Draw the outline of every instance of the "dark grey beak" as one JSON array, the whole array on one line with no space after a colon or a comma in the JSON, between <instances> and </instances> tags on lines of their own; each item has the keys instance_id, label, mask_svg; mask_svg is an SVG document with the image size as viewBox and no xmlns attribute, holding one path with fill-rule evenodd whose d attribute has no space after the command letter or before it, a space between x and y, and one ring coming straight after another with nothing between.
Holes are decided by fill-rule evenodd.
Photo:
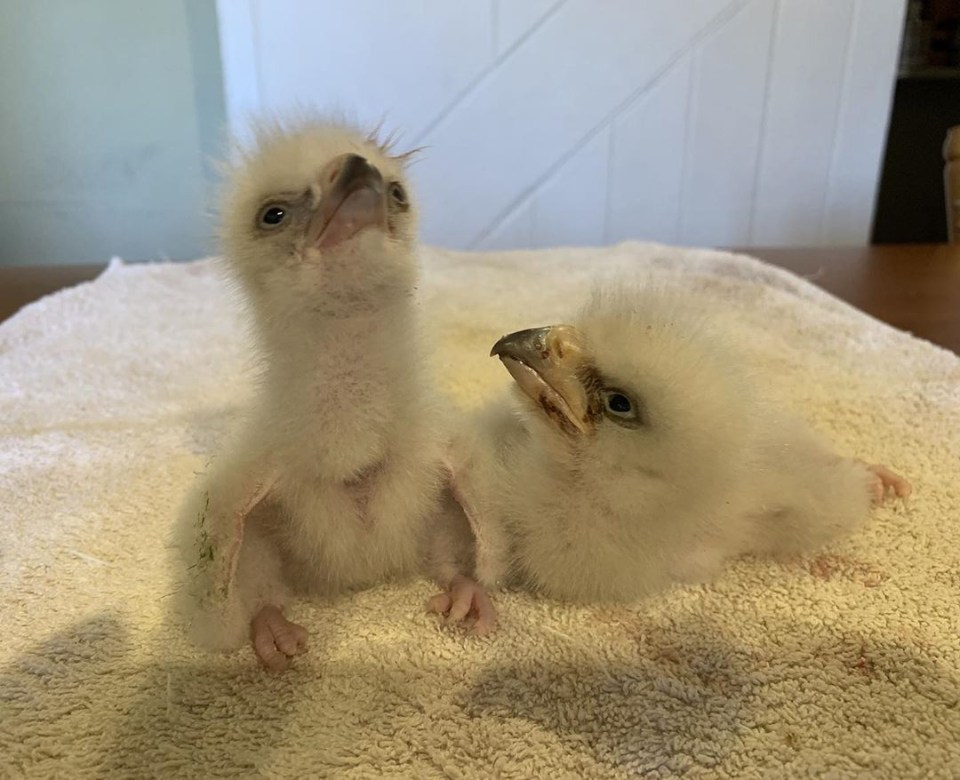
<instances>
[{"instance_id":1,"label":"dark grey beak","mask_svg":"<svg viewBox=\"0 0 960 780\"><path fill-rule=\"evenodd\" d=\"M364 158L355 154L347 154L334 184L334 191L338 190L347 195L365 187L382 194L383 190L383 177L377 168L372 165Z\"/></svg>"},{"instance_id":2,"label":"dark grey beak","mask_svg":"<svg viewBox=\"0 0 960 780\"><path fill-rule=\"evenodd\" d=\"M546 414L562 429L570 433L587 434L593 429L587 394L579 377L579 370L586 362L584 338L575 328L564 324L540 328L528 329L506 335L496 342L490 354L499 357L520 388L543 409Z\"/></svg>"}]
</instances>

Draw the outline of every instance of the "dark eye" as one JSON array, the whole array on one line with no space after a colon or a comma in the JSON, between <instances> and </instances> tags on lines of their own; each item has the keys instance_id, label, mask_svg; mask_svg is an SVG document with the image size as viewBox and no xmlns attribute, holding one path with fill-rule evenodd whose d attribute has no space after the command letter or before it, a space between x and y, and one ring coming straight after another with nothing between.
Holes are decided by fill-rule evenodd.
<instances>
[{"instance_id":1,"label":"dark eye","mask_svg":"<svg viewBox=\"0 0 960 780\"><path fill-rule=\"evenodd\" d=\"M632 411L632 405L629 399L623 394L614 392L606 395L606 407L612 413L620 415L629 415Z\"/></svg>"},{"instance_id":2,"label":"dark eye","mask_svg":"<svg viewBox=\"0 0 960 780\"><path fill-rule=\"evenodd\" d=\"M268 228L274 228L282 224L285 220L287 216L287 210L283 207L279 205L270 205L261 210L258 222L261 227Z\"/></svg>"},{"instance_id":3,"label":"dark eye","mask_svg":"<svg viewBox=\"0 0 960 780\"><path fill-rule=\"evenodd\" d=\"M606 388L602 393L604 408L604 415L611 421L623 427L632 428L642 427L646 425L644 410L639 403L624 392L614 388Z\"/></svg>"},{"instance_id":4,"label":"dark eye","mask_svg":"<svg viewBox=\"0 0 960 780\"><path fill-rule=\"evenodd\" d=\"M397 182L393 182L390 187L390 195L393 202L398 205L406 205L407 201L406 193L403 187Z\"/></svg>"}]
</instances>

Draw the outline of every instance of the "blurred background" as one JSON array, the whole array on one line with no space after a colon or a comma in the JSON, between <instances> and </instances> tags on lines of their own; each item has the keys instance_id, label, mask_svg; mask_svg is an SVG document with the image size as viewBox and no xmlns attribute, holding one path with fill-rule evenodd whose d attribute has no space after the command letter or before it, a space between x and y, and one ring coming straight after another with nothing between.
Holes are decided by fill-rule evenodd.
<instances>
[{"instance_id":1,"label":"blurred background","mask_svg":"<svg viewBox=\"0 0 960 780\"><path fill-rule=\"evenodd\" d=\"M427 146L412 172L424 212L423 240L448 247L482 249L608 243L630 238L712 246L840 246L882 241L944 241L941 144L947 127L960 123L956 0L685 0L667 3L648 0L164 0L0 0L0 264L97 263L117 254L129 260L190 259L216 251L211 236L216 177L212 162L222 155L227 130L242 135L249 116L303 106L340 110L361 122L398 130L401 146Z\"/></svg>"}]
</instances>

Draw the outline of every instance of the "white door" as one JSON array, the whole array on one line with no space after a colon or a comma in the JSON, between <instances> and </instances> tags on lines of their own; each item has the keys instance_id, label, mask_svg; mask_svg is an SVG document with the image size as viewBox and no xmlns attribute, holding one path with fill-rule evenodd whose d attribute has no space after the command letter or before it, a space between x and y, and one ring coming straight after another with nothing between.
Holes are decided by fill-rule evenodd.
<instances>
[{"instance_id":1,"label":"white door","mask_svg":"<svg viewBox=\"0 0 960 780\"><path fill-rule=\"evenodd\" d=\"M230 123L240 134L249 115L307 105L340 110L371 126L384 117L409 146L429 146L413 170L424 213L423 238L432 243L461 248L534 247L562 244L602 244L629 238L718 246L862 244L868 240L905 9L905 0L350 0L218 0L225 87Z\"/></svg>"}]
</instances>

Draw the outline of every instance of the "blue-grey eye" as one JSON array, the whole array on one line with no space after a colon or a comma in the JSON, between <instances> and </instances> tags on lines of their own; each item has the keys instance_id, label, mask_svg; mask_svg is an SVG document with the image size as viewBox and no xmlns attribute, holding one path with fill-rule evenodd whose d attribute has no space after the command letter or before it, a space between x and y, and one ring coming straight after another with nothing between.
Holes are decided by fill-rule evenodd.
<instances>
[{"instance_id":1,"label":"blue-grey eye","mask_svg":"<svg viewBox=\"0 0 960 780\"><path fill-rule=\"evenodd\" d=\"M606 407L611 413L619 415L628 415L632 413L632 405L630 399L621 393L613 392L606 395Z\"/></svg>"},{"instance_id":2,"label":"blue-grey eye","mask_svg":"<svg viewBox=\"0 0 960 780\"><path fill-rule=\"evenodd\" d=\"M266 228L273 228L282 224L287 216L287 211L284 207L277 205L270 205L261 210L259 221L260 226Z\"/></svg>"}]
</instances>

